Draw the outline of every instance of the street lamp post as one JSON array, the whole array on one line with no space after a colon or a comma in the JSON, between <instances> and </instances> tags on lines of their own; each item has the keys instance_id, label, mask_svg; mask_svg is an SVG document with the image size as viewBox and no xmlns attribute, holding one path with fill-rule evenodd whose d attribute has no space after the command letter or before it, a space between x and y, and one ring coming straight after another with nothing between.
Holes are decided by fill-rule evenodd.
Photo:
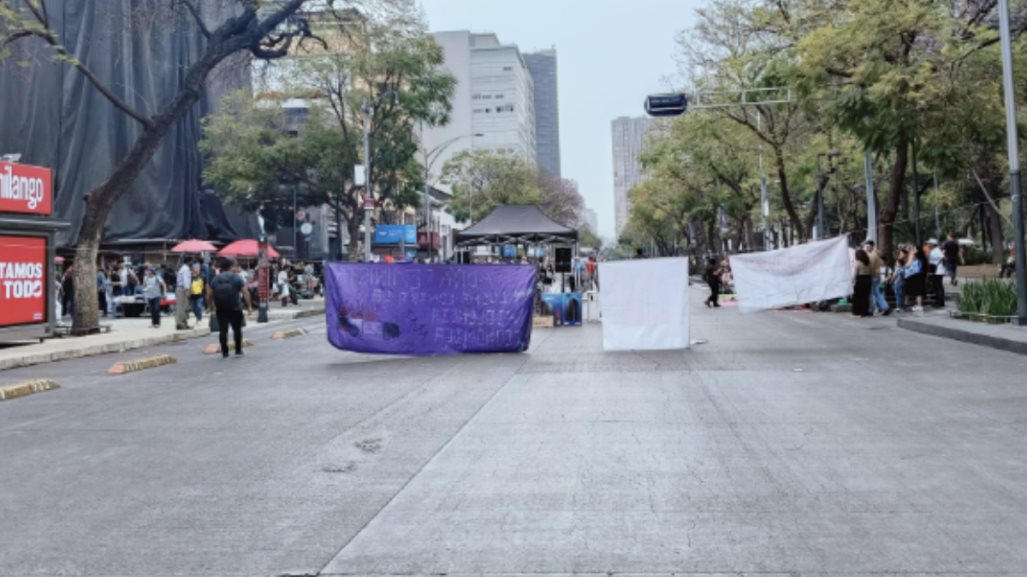
<instances>
[{"instance_id":1,"label":"street lamp post","mask_svg":"<svg viewBox=\"0 0 1027 577\"><path fill-rule=\"evenodd\" d=\"M1009 4L1008 0L999 0L999 15L1007 131L1012 209L1012 218L1014 227L1015 257L1015 271L1017 282L1018 308L1016 323L1021 326L1027 326L1027 269L1027 260L1024 253L1025 244L1024 237L1024 219L1021 187L1015 94L1011 40Z\"/></svg>"},{"instance_id":2,"label":"street lamp post","mask_svg":"<svg viewBox=\"0 0 1027 577\"><path fill-rule=\"evenodd\" d=\"M441 155L449 146L462 139L483 136L480 132L473 134L466 134L457 136L435 147L431 150L425 152L425 172L423 196L425 232L426 234L428 259L430 263L434 256L434 250L432 234L433 224L431 214L431 198L430 194L431 182L430 176L432 167ZM422 144L424 139L423 138L424 128L422 123Z\"/></svg>"}]
</instances>

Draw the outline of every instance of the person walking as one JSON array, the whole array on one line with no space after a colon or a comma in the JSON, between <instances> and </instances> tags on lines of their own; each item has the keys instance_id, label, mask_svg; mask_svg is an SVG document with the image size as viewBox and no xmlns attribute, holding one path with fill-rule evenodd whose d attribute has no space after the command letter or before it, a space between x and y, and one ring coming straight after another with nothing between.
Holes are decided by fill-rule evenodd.
<instances>
[{"instance_id":1,"label":"person walking","mask_svg":"<svg viewBox=\"0 0 1027 577\"><path fill-rule=\"evenodd\" d=\"M710 289L710 294L705 303L708 308L720 307L719 302L719 298L721 283L721 276L723 272L716 257L709 257L704 272L704 279Z\"/></svg>"},{"instance_id":2,"label":"person walking","mask_svg":"<svg viewBox=\"0 0 1027 577\"><path fill-rule=\"evenodd\" d=\"M947 240L942 244L941 248L943 255L945 272L950 276L950 285L956 286L958 282L956 274L958 265L964 264L962 249L955 237L955 232L949 232L947 236Z\"/></svg>"},{"instance_id":3,"label":"person walking","mask_svg":"<svg viewBox=\"0 0 1027 577\"><path fill-rule=\"evenodd\" d=\"M211 280L207 293L210 302L214 308L219 330L219 340L223 359L229 357L228 337L228 331L231 326L234 339L236 356L243 356L243 342L242 329L244 317L243 312L243 302L248 312L252 309L249 293L242 277L233 271L234 263L231 259L225 258L220 263L220 273Z\"/></svg>"},{"instance_id":4,"label":"person walking","mask_svg":"<svg viewBox=\"0 0 1027 577\"><path fill-rule=\"evenodd\" d=\"M876 311L880 311L883 316L888 316L892 312L888 304L880 285L881 275L881 270L886 267L884 260L876 249L875 242L869 238L864 244L864 249L868 256L870 269L870 306L869 311L871 315Z\"/></svg>"},{"instance_id":5,"label":"person walking","mask_svg":"<svg viewBox=\"0 0 1027 577\"><path fill-rule=\"evenodd\" d=\"M65 316L74 316L75 300L74 272L73 271L74 265L72 264L65 269L62 279L61 286L61 302L62 314Z\"/></svg>"},{"instance_id":6,"label":"person walking","mask_svg":"<svg viewBox=\"0 0 1027 577\"><path fill-rule=\"evenodd\" d=\"M167 289L165 282L160 276L158 276L153 268L147 268L144 277L142 287L144 299L145 299L151 316L151 328L159 328L161 323L161 302Z\"/></svg>"},{"instance_id":7,"label":"person walking","mask_svg":"<svg viewBox=\"0 0 1027 577\"><path fill-rule=\"evenodd\" d=\"M108 313L107 292L106 287L108 280L103 266L102 264L97 267L97 274L96 285L98 301L98 307L101 313L102 317L107 317Z\"/></svg>"},{"instance_id":8,"label":"person walking","mask_svg":"<svg viewBox=\"0 0 1027 577\"><path fill-rule=\"evenodd\" d=\"M190 295L190 289L192 281L191 262L191 257L185 257L182 262L179 268L175 279L176 313L176 330L187 330L190 328L188 322Z\"/></svg>"},{"instance_id":9,"label":"person walking","mask_svg":"<svg viewBox=\"0 0 1027 577\"><path fill-rule=\"evenodd\" d=\"M867 317L872 316L871 308L872 272L872 261L866 250L862 248L856 250L854 272L855 280L852 305L852 317Z\"/></svg>"}]
</instances>

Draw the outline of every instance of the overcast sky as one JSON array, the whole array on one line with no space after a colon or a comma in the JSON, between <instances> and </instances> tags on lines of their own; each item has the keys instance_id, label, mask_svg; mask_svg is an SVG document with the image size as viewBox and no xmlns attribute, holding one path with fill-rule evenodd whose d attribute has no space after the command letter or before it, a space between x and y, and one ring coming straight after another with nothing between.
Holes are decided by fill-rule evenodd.
<instances>
[{"instance_id":1,"label":"overcast sky","mask_svg":"<svg viewBox=\"0 0 1027 577\"><path fill-rule=\"evenodd\" d=\"M675 58L675 35L694 21L694 9L703 4L702 0L419 0L432 31L465 30L496 33L501 42L517 44L523 53L556 46L558 57L562 173L564 177L576 180L588 206L597 211L601 236L613 238L614 233L611 121L617 116L641 116L644 97L647 93L667 90L663 79L677 77Z\"/></svg>"}]
</instances>

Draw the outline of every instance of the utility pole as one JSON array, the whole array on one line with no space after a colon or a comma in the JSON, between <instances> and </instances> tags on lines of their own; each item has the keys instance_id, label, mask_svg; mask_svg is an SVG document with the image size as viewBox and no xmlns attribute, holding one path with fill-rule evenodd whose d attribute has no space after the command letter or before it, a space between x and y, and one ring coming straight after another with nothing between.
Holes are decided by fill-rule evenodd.
<instances>
[{"instance_id":1,"label":"utility pole","mask_svg":"<svg viewBox=\"0 0 1027 577\"><path fill-rule=\"evenodd\" d=\"M917 249L921 250L923 244L921 230L920 190L919 185L917 159L917 140L915 135L911 142L912 154L912 168L913 172L912 181L914 192L915 239Z\"/></svg>"},{"instance_id":2,"label":"utility pole","mask_svg":"<svg viewBox=\"0 0 1027 577\"><path fill-rule=\"evenodd\" d=\"M877 243L877 224L876 201L874 188L873 159L871 151L868 148L865 152L864 162L866 189L868 226L867 235L867 239Z\"/></svg>"},{"instance_id":3,"label":"utility pole","mask_svg":"<svg viewBox=\"0 0 1027 577\"><path fill-rule=\"evenodd\" d=\"M1012 219L1014 227L1015 257L1015 271L1017 282L1018 307L1016 324L1027 327L1027 269L1027 258L1025 258L1024 219L1020 172L1015 93L1011 40L1009 4L1008 0L999 0L1000 31L1008 146L1012 209Z\"/></svg>"},{"instance_id":4,"label":"utility pole","mask_svg":"<svg viewBox=\"0 0 1027 577\"><path fill-rule=\"evenodd\" d=\"M364 169L365 192L364 199L364 262L371 262L371 213L374 207L372 187L371 168L371 145L370 138L372 107L370 101L365 98L363 105L364 122L363 127Z\"/></svg>"}]
</instances>

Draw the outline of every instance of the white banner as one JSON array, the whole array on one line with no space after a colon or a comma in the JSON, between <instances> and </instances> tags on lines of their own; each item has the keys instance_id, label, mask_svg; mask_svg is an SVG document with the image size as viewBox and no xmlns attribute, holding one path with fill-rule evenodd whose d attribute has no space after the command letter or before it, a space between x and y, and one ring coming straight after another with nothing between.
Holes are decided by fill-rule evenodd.
<instances>
[{"instance_id":1,"label":"white banner","mask_svg":"<svg viewBox=\"0 0 1027 577\"><path fill-rule=\"evenodd\" d=\"M683 258L666 258L599 263L600 292L602 299L602 325L604 350L660 350L689 348L688 292L688 260Z\"/></svg>"},{"instance_id":2,"label":"white banner","mask_svg":"<svg viewBox=\"0 0 1027 577\"><path fill-rule=\"evenodd\" d=\"M843 236L830 240L813 242L781 250L730 256L730 263L739 310L744 313L796 305L849 296L852 289L852 268L847 238Z\"/></svg>"}]
</instances>

